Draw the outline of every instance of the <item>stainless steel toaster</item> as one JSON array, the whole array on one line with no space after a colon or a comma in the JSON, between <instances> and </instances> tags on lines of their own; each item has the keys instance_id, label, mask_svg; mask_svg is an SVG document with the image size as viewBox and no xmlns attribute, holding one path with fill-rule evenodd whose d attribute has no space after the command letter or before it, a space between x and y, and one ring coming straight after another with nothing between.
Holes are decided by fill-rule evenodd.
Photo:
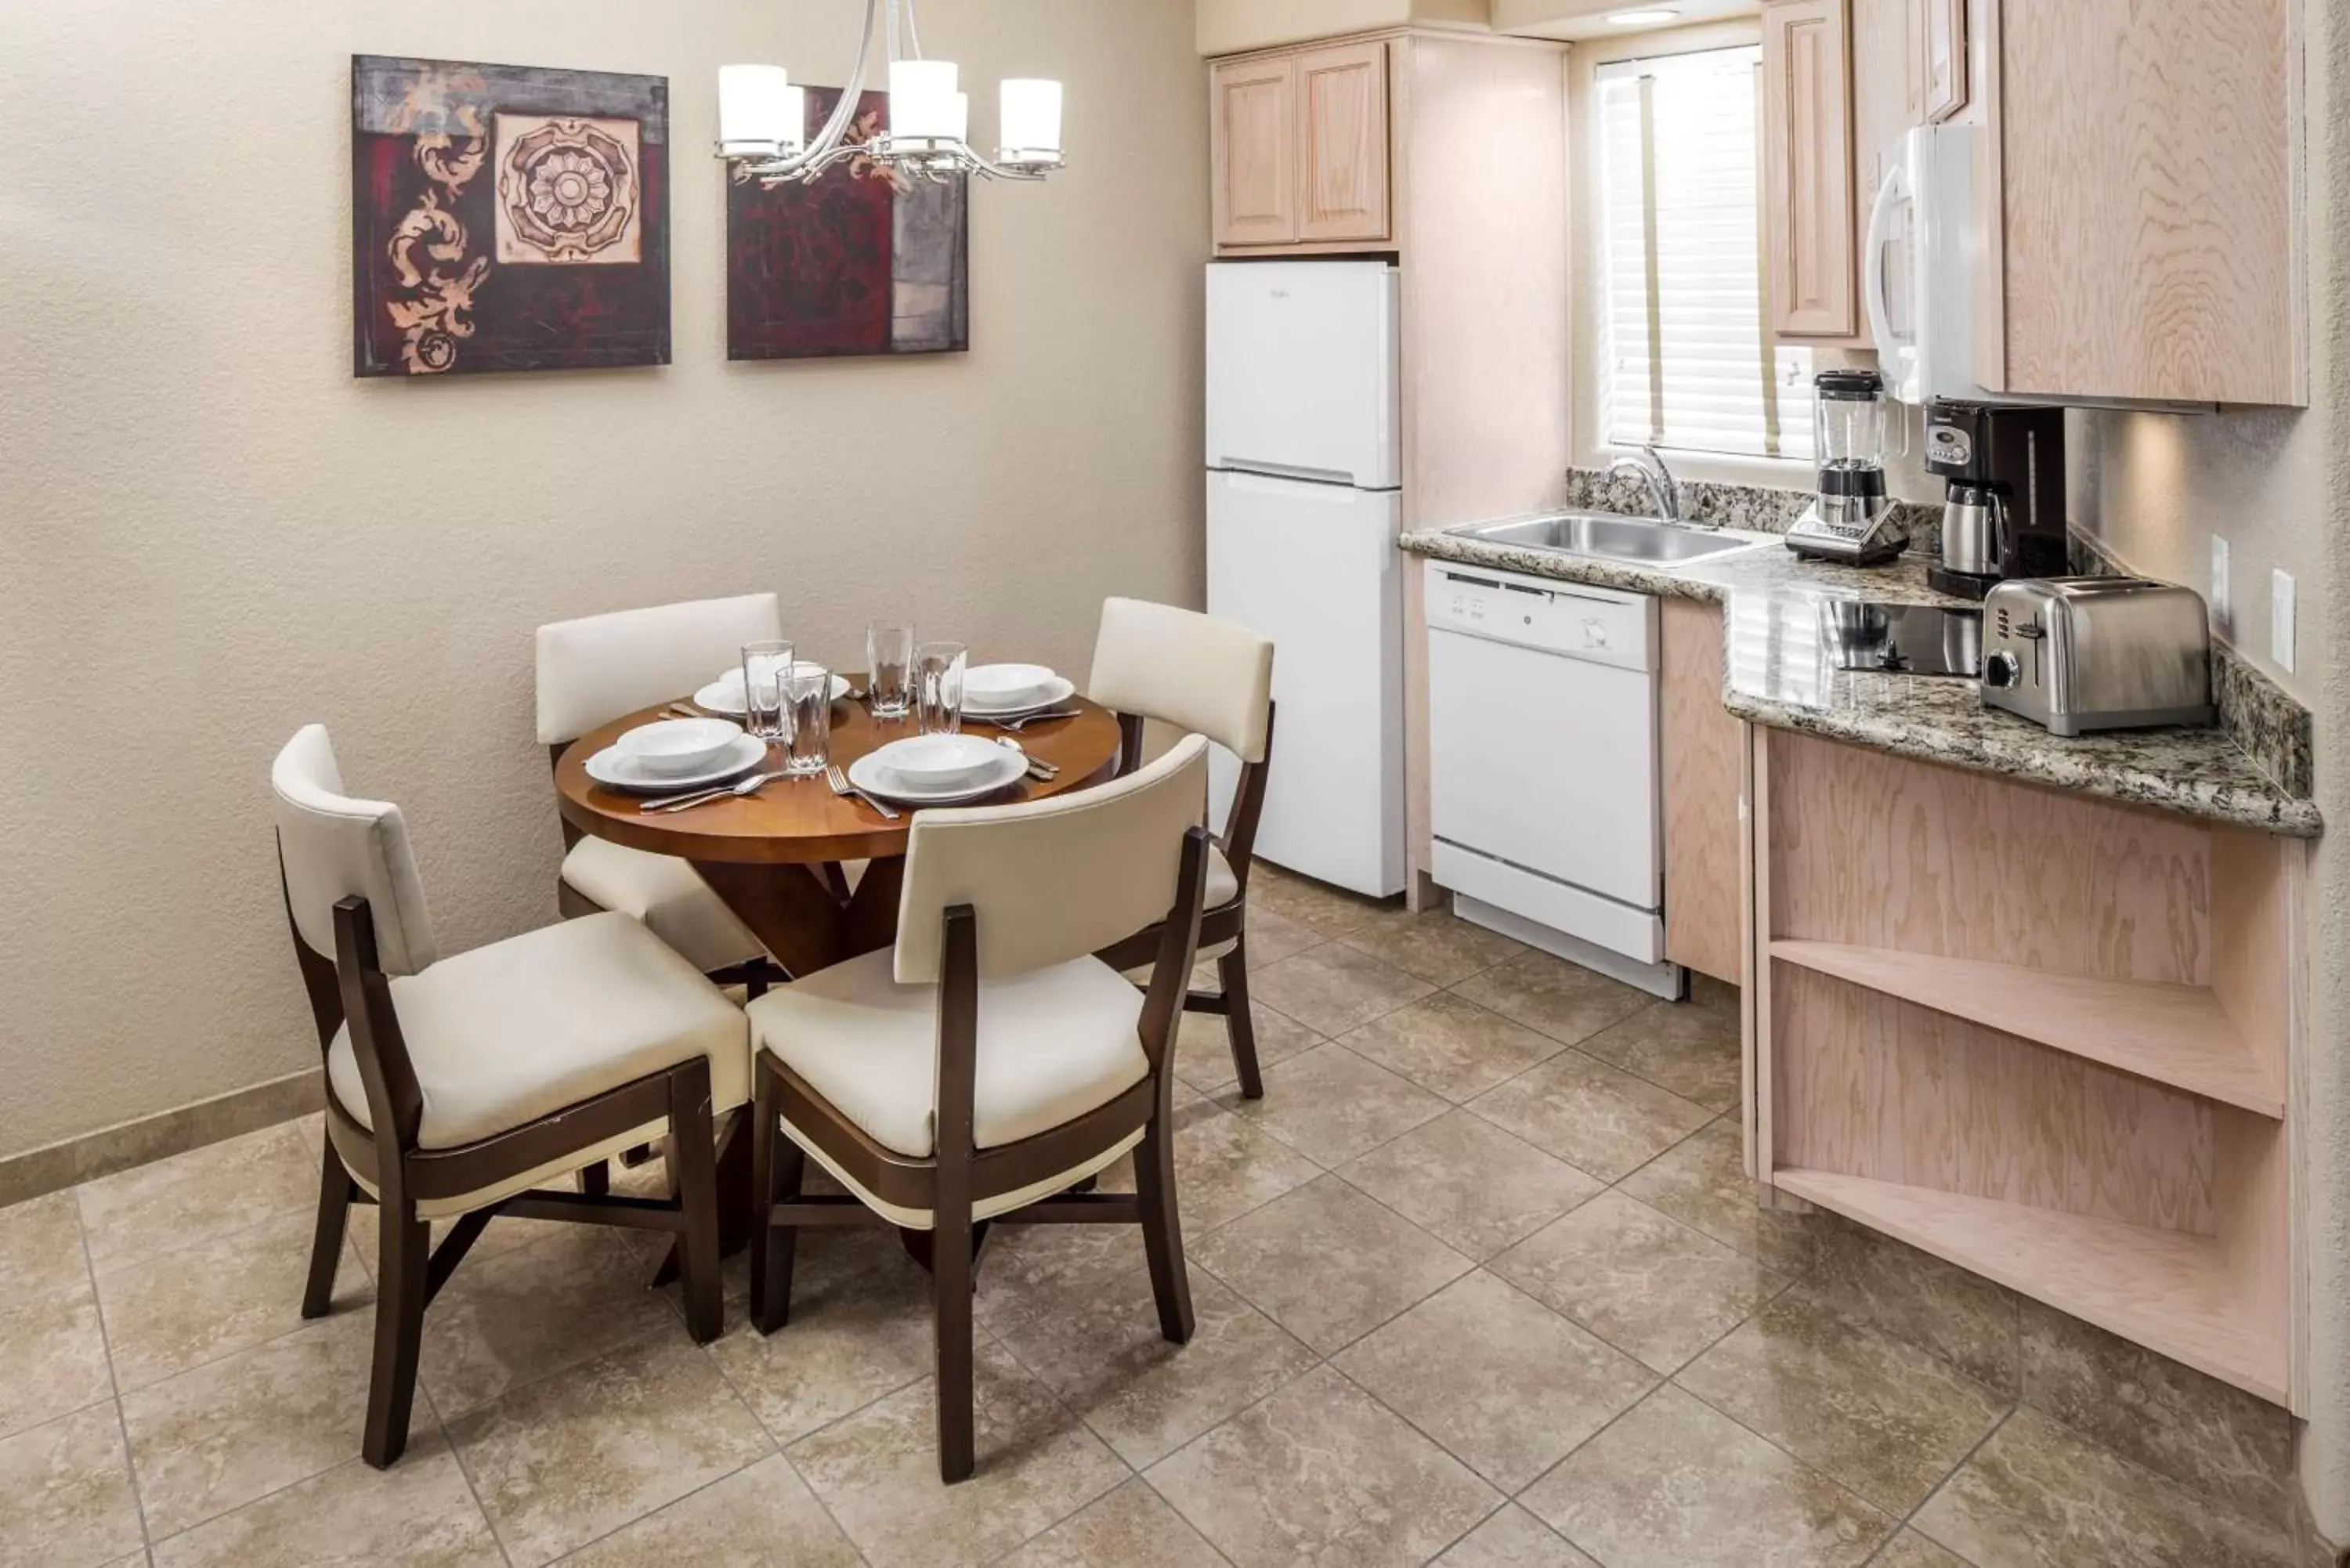
<instances>
[{"instance_id":1,"label":"stainless steel toaster","mask_svg":"<svg viewBox=\"0 0 2350 1568\"><path fill-rule=\"evenodd\" d=\"M2208 612L2199 594L2181 587L2128 577L2015 579L1993 586L1984 602L1982 702L2037 722L2060 737L2095 731L2166 725L2208 726L2213 722Z\"/></svg>"}]
</instances>

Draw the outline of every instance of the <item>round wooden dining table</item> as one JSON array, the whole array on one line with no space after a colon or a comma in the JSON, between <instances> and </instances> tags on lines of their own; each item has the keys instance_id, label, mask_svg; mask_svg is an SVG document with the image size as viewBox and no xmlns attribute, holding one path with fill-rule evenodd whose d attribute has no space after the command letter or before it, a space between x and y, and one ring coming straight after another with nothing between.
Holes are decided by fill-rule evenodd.
<instances>
[{"instance_id":1,"label":"round wooden dining table","mask_svg":"<svg viewBox=\"0 0 2350 1568\"><path fill-rule=\"evenodd\" d=\"M800 977L893 943L905 853L916 810L899 806L900 820L890 822L859 798L837 796L823 775L770 782L754 794L670 814L644 813L642 797L605 788L588 777L584 763L627 731L662 718L667 704L615 721L577 739L555 769L560 813L577 831L632 848L687 859L790 976ZM1105 780L1116 772L1121 729L1115 714L1081 698L1057 704L1077 716L1031 723L1015 737L1030 755L1059 769L1049 782L1030 775L974 805L996 805L1046 798ZM879 722L859 701L843 701L831 708L831 758L841 769L874 749L917 732L913 720ZM851 860L869 863L853 889L840 867ZM995 736L1001 729L967 718L970 732ZM863 689L863 676L848 675L852 689ZM768 768L778 766L778 751L770 749Z\"/></svg>"}]
</instances>

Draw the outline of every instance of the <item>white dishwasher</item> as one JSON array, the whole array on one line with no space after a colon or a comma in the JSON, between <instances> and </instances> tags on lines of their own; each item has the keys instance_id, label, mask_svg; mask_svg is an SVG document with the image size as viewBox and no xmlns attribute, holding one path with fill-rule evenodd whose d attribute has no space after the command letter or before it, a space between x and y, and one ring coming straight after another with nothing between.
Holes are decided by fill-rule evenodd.
<instances>
[{"instance_id":1,"label":"white dishwasher","mask_svg":"<svg viewBox=\"0 0 2350 1568\"><path fill-rule=\"evenodd\" d=\"M1684 976L1664 960L1658 690L1659 607L1650 597L1432 560L1426 567L1433 879L1452 892L1461 917L1601 970L1661 996L1680 995Z\"/></svg>"}]
</instances>

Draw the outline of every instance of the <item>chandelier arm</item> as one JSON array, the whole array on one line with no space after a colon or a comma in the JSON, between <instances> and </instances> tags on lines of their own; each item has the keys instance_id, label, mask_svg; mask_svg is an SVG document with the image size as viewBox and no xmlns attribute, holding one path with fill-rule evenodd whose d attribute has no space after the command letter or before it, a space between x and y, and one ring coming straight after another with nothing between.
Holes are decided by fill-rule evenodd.
<instances>
[{"instance_id":1,"label":"chandelier arm","mask_svg":"<svg viewBox=\"0 0 2350 1568\"><path fill-rule=\"evenodd\" d=\"M919 60L924 58L920 39L917 15L917 0L903 0L904 10L903 27L908 48L907 57Z\"/></svg>"},{"instance_id":2,"label":"chandelier arm","mask_svg":"<svg viewBox=\"0 0 2350 1568\"><path fill-rule=\"evenodd\" d=\"M868 69L879 0L866 0L863 27L853 73L836 107L815 140L795 157L780 159L755 166L752 172L771 184L816 170L841 144L841 140L860 103Z\"/></svg>"},{"instance_id":3,"label":"chandelier arm","mask_svg":"<svg viewBox=\"0 0 2350 1568\"><path fill-rule=\"evenodd\" d=\"M894 64L906 57L901 49L900 0L884 0L887 9L886 14L887 57L888 63Z\"/></svg>"}]
</instances>

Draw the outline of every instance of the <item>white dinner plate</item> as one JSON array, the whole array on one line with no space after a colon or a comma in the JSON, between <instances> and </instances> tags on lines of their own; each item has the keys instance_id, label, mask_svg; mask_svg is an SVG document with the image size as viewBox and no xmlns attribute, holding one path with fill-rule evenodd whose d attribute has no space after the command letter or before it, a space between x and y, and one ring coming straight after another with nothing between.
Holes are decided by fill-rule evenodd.
<instances>
[{"instance_id":1,"label":"white dinner plate","mask_svg":"<svg viewBox=\"0 0 2350 1568\"><path fill-rule=\"evenodd\" d=\"M893 804L920 807L965 804L987 797L1024 777L1027 767L1026 754L1003 748L1003 761L978 778L954 786L933 790L914 786L876 760L876 753L868 753L850 763L847 771L849 782L859 789Z\"/></svg>"},{"instance_id":2,"label":"white dinner plate","mask_svg":"<svg viewBox=\"0 0 2350 1568\"><path fill-rule=\"evenodd\" d=\"M592 780L608 787L635 793L660 794L682 793L720 784L739 778L759 765L768 753L765 742L747 734L741 736L710 766L684 774L659 774L643 768L614 745L591 756L584 766Z\"/></svg>"},{"instance_id":3,"label":"white dinner plate","mask_svg":"<svg viewBox=\"0 0 2350 1568\"><path fill-rule=\"evenodd\" d=\"M997 719L1010 719L1055 707L1066 701L1076 693L1074 682L1065 677L1055 677L1039 699L1016 708L1002 710L988 710L966 700L963 711L966 716L983 720Z\"/></svg>"},{"instance_id":4,"label":"white dinner plate","mask_svg":"<svg viewBox=\"0 0 2350 1568\"><path fill-rule=\"evenodd\" d=\"M741 676L737 674L731 678L723 677L697 691L691 700L694 706L713 713L738 719L747 716ZM847 698L852 688L845 677L836 674L832 677L831 701L837 703Z\"/></svg>"}]
</instances>

